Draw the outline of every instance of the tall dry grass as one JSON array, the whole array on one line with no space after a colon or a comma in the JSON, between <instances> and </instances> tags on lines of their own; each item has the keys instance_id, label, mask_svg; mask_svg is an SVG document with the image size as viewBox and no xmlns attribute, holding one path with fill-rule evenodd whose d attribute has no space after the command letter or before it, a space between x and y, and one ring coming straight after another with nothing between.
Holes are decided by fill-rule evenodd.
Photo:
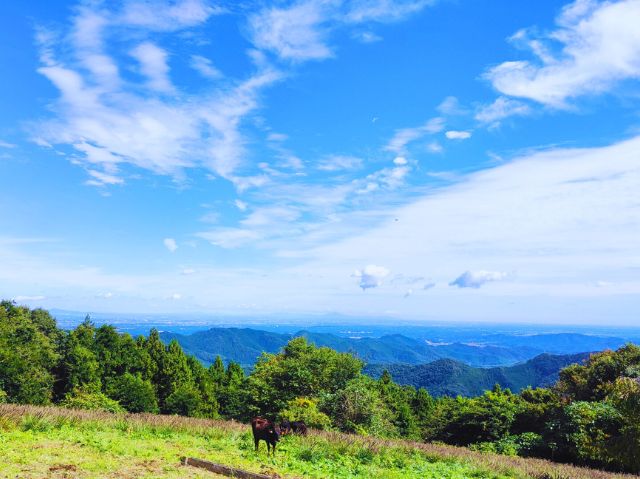
<instances>
[{"instance_id":1,"label":"tall dry grass","mask_svg":"<svg viewBox=\"0 0 640 479\"><path fill-rule=\"evenodd\" d=\"M298 439L310 445L324 446L328 443L334 447L347 449L355 447L367 449L374 454L386 448L405 449L409 454L419 452L436 461L445 461L466 462L478 467L500 473L514 472L521 476L533 479L628 479L640 477L636 475L614 473L553 462L541 459L516 457L473 451L466 448L430 443L420 443L412 441L358 436L336 432L310 430L310 435ZM231 433L246 432L249 426L235 421L200 419L177 416L146 414L116 414L103 412L23 405L0 404L0 428L7 423L19 424L27 418L52 423L65 423L98 422L106 426L111 425L122 427L123 423L129 427L167 428L195 433L205 433L213 429L223 432Z\"/></svg>"}]
</instances>

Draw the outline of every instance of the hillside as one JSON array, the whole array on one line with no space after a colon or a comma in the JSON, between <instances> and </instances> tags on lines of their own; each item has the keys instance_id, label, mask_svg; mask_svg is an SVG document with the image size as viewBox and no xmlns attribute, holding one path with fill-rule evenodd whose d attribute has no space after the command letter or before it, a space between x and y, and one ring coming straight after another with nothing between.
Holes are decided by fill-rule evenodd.
<instances>
[{"instance_id":1,"label":"hillside","mask_svg":"<svg viewBox=\"0 0 640 479\"><path fill-rule=\"evenodd\" d=\"M263 443L258 454L254 452L249 426L233 422L150 415L122 415L29 406L0 405L0 422L4 431L1 437L3 460L0 464L0 477L28 479L46 478L103 479L170 479L185 478L200 479L222 477L205 471L180 464L179 456L197 457L254 472L264 473L285 479L298 477L319 478L363 478L398 479L407 477L462 479L473 477L479 479L541 479L551 477L579 479L621 479L628 476L550 463L544 460L519 458L473 452L465 448L400 441L379 440L336 433L313 432L307 437L286 437L281 440L275 458L267 458Z\"/></svg>"},{"instance_id":2,"label":"hillside","mask_svg":"<svg viewBox=\"0 0 640 479\"><path fill-rule=\"evenodd\" d=\"M161 333L161 339L166 343L176 339L186 352L195 356L206 364L212 363L219 354L226 364L231 361L238 362L245 368L251 368L262 352L276 353L293 337L302 336L318 346L326 346L340 352L350 352L368 364L382 364L401 363L412 365L428 363L441 359L451 359L475 367L487 367L510 366L533 358L543 353L570 354L586 351L593 351L619 347L625 342L619 338L593 336L571 333L545 334L526 336L495 335L483 338L483 343L464 343L430 344L426 341L415 339L399 334L391 334L378 337L349 338L328 333L301 331L294 334L282 334L247 328L214 328L187 335L165 332Z\"/></svg>"},{"instance_id":3,"label":"hillside","mask_svg":"<svg viewBox=\"0 0 640 479\"><path fill-rule=\"evenodd\" d=\"M529 386L536 387L545 387L554 383L558 378L559 371L570 364L581 363L590 356L588 352L570 355L559 355L543 354L523 363L511 367L475 368L458 361L447 359L441 359L430 363L418 365L392 364L383 365L379 364L370 364L365 366L363 372L375 378L379 377L385 369L389 371L394 381L399 384L426 388L433 396L455 396L460 395L470 397L480 395L486 390L490 389L497 383L502 387L517 392Z\"/></svg>"}]
</instances>

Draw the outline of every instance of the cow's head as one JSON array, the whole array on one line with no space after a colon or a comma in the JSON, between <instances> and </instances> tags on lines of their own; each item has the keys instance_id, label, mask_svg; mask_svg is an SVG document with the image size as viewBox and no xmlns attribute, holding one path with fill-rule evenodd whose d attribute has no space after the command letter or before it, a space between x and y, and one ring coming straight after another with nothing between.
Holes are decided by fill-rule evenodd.
<instances>
[{"instance_id":1,"label":"cow's head","mask_svg":"<svg viewBox=\"0 0 640 479\"><path fill-rule=\"evenodd\" d=\"M278 441L280 438L281 432L280 427L275 424L271 424L268 429L268 433L270 436L274 441Z\"/></svg>"}]
</instances>

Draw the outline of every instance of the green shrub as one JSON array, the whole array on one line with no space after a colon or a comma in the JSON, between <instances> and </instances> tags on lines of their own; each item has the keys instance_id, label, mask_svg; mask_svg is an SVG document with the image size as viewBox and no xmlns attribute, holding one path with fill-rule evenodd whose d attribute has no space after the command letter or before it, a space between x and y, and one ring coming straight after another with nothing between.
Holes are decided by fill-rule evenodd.
<instances>
[{"instance_id":1,"label":"green shrub","mask_svg":"<svg viewBox=\"0 0 640 479\"><path fill-rule=\"evenodd\" d=\"M74 388L71 392L67 394L61 403L61 406L72 409L99 410L115 413L125 412L125 410L119 403L100 392L92 389Z\"/></svg>"},{"instance_id":2,"label":"green shrub","mask_svg":"<svg viewBox=\"0 0 640 479\"><path fill-rule=\"evenodd\" d=\"M331 425L331 419L326 415L318 410L317 401L308 398L301 397L291 400L285 409L281 411L279 415L283 420L296 421L304 421L307 426L318 429L328 429Z\"/></svg>"}]
</instances>

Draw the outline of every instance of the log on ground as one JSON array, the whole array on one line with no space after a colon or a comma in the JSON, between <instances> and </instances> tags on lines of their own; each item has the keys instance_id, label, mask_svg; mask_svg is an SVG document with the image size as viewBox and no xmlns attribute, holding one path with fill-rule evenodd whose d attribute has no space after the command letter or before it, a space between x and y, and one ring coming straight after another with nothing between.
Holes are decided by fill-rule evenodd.
<instances>
[{"instance_id":1,"label":"log on ground","mask_svg":"<svg viewBox=\"0 0 640 479\"><path fill-rule=\"evenodd\" d=\"M229 477L240 479L274 479L275 476L255 473L232 467L223 465L200 459L194 458L182 457L182 464L200 468Z\"/></svg>"}]
</instances>

